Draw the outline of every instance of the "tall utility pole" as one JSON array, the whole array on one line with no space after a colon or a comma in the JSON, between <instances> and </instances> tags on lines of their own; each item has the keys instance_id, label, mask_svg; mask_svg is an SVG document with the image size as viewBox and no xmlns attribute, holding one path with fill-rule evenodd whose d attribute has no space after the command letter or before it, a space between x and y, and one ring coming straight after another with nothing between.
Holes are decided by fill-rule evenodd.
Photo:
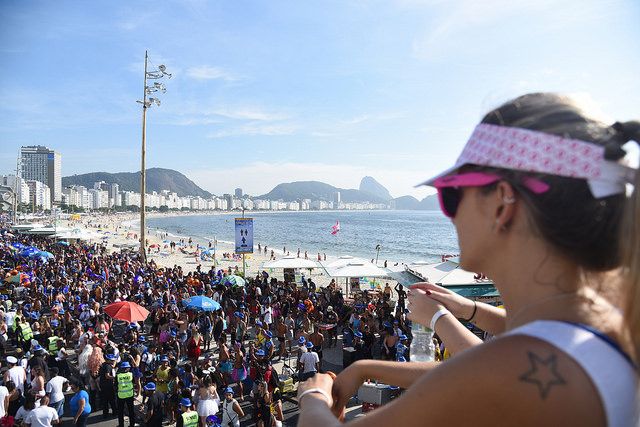
<instances>
[{"instance_id":1,"label":"tall utility pole","mask_svg":"<svg viewBox=\"0 0 640 427\"><path fill-rule=\"evenodd\" d=\"M17 161L15 182L14 185L14 200L13 219L14 225L18 225L18 219L17 214L19 201L18 200L18 195L19 187L21 193L21 186L19 182L20 172L20 167L21 159L18 155Z\"/></svg>"},{"instance_id":2,"label":"tall utility pole","mask_svg":"<svg viewBox=\"0 0 640 427\"><path fill-rule=\"evenodd\" d=\"M143 100L137 102L142 104L142 133L141 156L140 205L140 254L143 261L146 260L146 205L145 201L146 187L146 114L147 108L155 104L160 107L160 100L152 97L147 98L147 95L158 91L165 93L166 89L162 83L156 82L151 86L147 86L147 79L156 80L167 76L171 79L171 74L167 73L165 65L159 65L157 70L148 71L148 52L145 50Z\"/></svg>"},{"instance_id":3,"label":"tall utility pole","mask_svg":"<svg viewBox=\"0 0 640 427\"><path fill-rule=\"evenodd\" d=\"M147 102L147 75L148 53L149 52L145 51L143 96L142 109L142 133L141 156L141 171L140 194L141 201L140 202L140 253L142 261L146 261L146 236L145 207L146 179L146 111L148 107Z\"/></svg>"}]
</instances>

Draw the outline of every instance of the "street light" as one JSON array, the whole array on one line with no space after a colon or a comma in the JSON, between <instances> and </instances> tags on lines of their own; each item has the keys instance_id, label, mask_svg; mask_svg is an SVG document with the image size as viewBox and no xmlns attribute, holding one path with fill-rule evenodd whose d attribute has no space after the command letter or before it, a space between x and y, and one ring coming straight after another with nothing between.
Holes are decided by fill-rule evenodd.
<instances>
[{"instance_id":1,"label":"street light","mask_svg":"<svg viewBox=\"0 0 640 427\"><path fill-rule=\"evenodd\" d=\"M157 70L148 71L148 54L145 50L144 77L144 83L143 100L136 101L142 105L142 136L141 159L141 183L140 187L141 203L140 232L140 252L143 260L146 260L146 227L145 218L146 168L146 109L154 105L160 106L161 102L158 98L152 97L146 97L157 92L166 93L166 88L161 82L155 82L148 87L147 80L158 80L167 76L171 79L172 75L166 72L166 67L163 65L159 65Z\"/></svg>"}]
</instances>

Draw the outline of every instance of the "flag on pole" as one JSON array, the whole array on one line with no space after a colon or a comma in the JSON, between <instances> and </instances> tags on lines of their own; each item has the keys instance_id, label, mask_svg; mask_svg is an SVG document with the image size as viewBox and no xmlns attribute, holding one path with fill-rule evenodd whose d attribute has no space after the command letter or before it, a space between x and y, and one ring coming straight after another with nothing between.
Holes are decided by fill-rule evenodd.
<instances>
[{"instance_id":1,"label":"flag on pole","mask_svg":"<svg viewBox=\"0 0 640 427\"><path fill-rule=\"evenodd\" d=\"M337 235L340 230L340 224L338 220L335 225L332 226L332 230L331 234L333 235Z\"/></svg>"}]
</instances>

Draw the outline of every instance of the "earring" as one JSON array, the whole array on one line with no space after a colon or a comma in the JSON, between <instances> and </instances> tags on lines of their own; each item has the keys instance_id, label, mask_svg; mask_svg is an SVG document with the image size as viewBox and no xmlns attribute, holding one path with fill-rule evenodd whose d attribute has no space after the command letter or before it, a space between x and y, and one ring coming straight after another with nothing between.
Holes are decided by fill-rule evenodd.
<instances>
[{"instance_id":1,"label":"earring","mask_svg":"<svg viewBox=\"0 0 640 427\"><path fill-rule=\"evenodd\" d=\"M511 204L515 203L516 200L515 197L504 197L503 200L503 202L507 204Z\"/></svg>"}]
</instances>

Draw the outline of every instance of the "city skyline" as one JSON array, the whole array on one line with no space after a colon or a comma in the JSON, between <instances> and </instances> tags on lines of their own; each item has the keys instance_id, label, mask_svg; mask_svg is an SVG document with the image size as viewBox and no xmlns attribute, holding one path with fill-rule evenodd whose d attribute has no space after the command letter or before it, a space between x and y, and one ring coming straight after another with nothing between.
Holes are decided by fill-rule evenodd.
<instances>
[{"instance_id":1,"label":"city skyline","mask_svg":"<svg viewBox=\"0 0 640 427\"><path fill-rule=\"evenodd\" d=\"M630 0L602 1L468 1L408 0L356 2L329 1L319 5L292 3L190 1L117 5L100 1L78 7L76 2L7 3L0 14L0 49L6 61L0 72L0 142L0 174L12 173L20 145L47 145L64 154L64 176L97 171L139 171L140 111L135 101L141 97L143 52L148 48L153 67L165 63L173 78L164 82L168 88L159 108L152 107L148 115L148 166L179 170L201 187L217 195L240 187L250 194L264 194L280 182L315 180L344 188L356 188L360 177L371 175L386 186L394 197L408 194L421 198L434 190L412 187L453 162L481 114L511 97L530 91L556 91L577 94L588 104L598 105L611 121L636 118L640 87L637 77L640 59L628 53L640 50L639 3Z\"/></svg>"}]
</instances>

